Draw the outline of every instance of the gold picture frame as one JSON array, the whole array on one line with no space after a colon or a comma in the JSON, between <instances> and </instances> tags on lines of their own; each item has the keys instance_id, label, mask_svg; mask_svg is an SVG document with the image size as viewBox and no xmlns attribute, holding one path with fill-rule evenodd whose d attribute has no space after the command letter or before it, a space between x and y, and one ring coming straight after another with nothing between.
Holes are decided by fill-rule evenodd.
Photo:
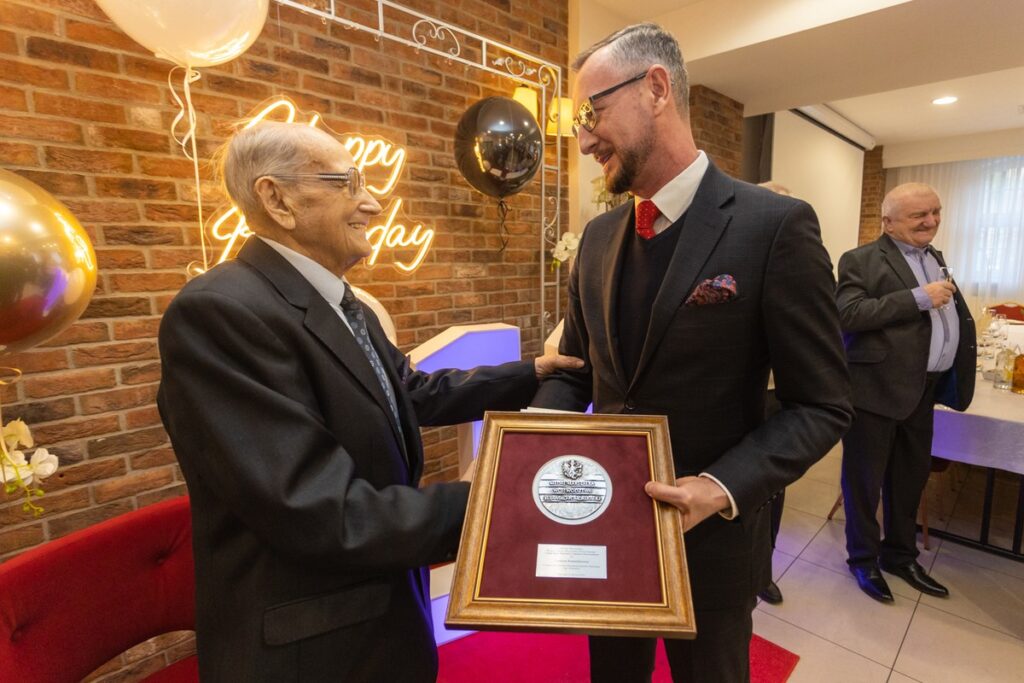
<instances>
[{"instance_id":1,"label":"gold picture frame","mask_svg":"<svg viewBox=\"0 0 1024 683\"><path fill-rule=\"evenodd\" d=\"M584 415L539 412L487 412L448 604L446 626L455 629L582 633L591 635L684 638L697 637L683 540L682 520L675 507L652 500L643 491L643 483L652 480L672 484L675 480L667 418L662 416ZM562 457L562 469L573 476L575 459L595 463L609 480L603 521L560 521L542 509L552 498L537 493L544 468ZM554 579L542 560L542 546L557 548L603 548L605 576L556 576ZM586 455L564 454L537 467L553 453L587 451ZM602 559L584 571L600 573ZM592 545L560 545L579 539ZM552 539L559 545L548 545L545 540Z\"/></svg>"}]
</instances>

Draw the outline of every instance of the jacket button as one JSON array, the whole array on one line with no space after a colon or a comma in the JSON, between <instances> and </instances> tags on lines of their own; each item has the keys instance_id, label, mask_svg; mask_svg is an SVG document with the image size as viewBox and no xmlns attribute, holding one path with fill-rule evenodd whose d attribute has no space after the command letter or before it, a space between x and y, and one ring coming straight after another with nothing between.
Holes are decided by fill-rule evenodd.
<instances>
[{"instance_id":1,"label":"jacket button","mask_svg":"<svg viewBox=\"0 0 1024 683\"><path fill-rule=\"evenodd\" d=\"M632 402L627 401L624 405L624 407L626 411L631 412L635 411L636 409Z\"/></svg>"}]
</instances>

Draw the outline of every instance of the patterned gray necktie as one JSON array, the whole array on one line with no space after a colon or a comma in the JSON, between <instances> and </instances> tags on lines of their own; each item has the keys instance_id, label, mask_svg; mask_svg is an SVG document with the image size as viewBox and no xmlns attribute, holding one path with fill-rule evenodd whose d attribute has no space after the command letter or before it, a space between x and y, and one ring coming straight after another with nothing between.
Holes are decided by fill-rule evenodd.
<instances>
[{"instance_id":1,"label":"patterned gray necktie","mask_svg":"<svg viewBox=\"0 0 1024 683\"><path fill-rule=\"evenodd\" d=\"M943 344L949 343L950 335L949 323L946 318L946 313L947 309L940 307L936 311L942 325L943 331ZM925 249L916 249L915 253L919 262L926 283L930 283L934 281L929 274L925 258Z\"/></svg>"},{"instance_id":2,"label":"patterned gray necktie","mask_svg":"<svg viewBox=\"0 0 1024 683\"><path fill-rule=\"evenodd\" d=\"M343 297L340 306L350 326L356 341L366 356L388 400L388 403L400 431L401 425L398 412L397 403L393 388L386 374L379 356L372 344L369 336L363 311L350 286L346 283Z\"/></svg>"}]
</instances>

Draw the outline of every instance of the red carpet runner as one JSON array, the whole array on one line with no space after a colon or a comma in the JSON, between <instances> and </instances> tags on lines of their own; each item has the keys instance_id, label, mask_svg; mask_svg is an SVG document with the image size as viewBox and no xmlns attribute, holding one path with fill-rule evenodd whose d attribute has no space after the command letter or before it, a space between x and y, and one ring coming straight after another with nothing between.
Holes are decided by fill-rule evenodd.
<instances>
[{"instance_id":1,"label":"red carpet runner","mask_svg":"<svg viewBox=\"0 0 1024 683\"><path fill-rule=\"evenodd\" d=\"M586 636L514 633L480 632L446 644L440 648L440 664L439 683L584 683L589 680ZM783 683L788 679L799 659L797 655L755 635L750 644L751 683ZM652 683L671 683L669 668L662 646L659 642L656 668Z\"/></svg>"}]
</instances>

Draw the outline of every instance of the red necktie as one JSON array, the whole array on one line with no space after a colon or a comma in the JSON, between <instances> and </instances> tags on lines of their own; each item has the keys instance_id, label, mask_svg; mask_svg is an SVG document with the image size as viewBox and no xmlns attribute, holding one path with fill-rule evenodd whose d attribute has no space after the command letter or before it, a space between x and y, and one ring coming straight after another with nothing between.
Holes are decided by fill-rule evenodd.
<instances>
[{"instance_id":1,"label":"red necktie","mask_svg":"<svg viewBox=\"0 0 1024 683\"><path fill-rule=\"evenodd\" d=\"M645 240L653 238L655 234L653 227L654 222L660 214L659 210L651 200L643 200L637 205L636 210L635 226L638 236Z\"/></svg>"}]
</instances>

